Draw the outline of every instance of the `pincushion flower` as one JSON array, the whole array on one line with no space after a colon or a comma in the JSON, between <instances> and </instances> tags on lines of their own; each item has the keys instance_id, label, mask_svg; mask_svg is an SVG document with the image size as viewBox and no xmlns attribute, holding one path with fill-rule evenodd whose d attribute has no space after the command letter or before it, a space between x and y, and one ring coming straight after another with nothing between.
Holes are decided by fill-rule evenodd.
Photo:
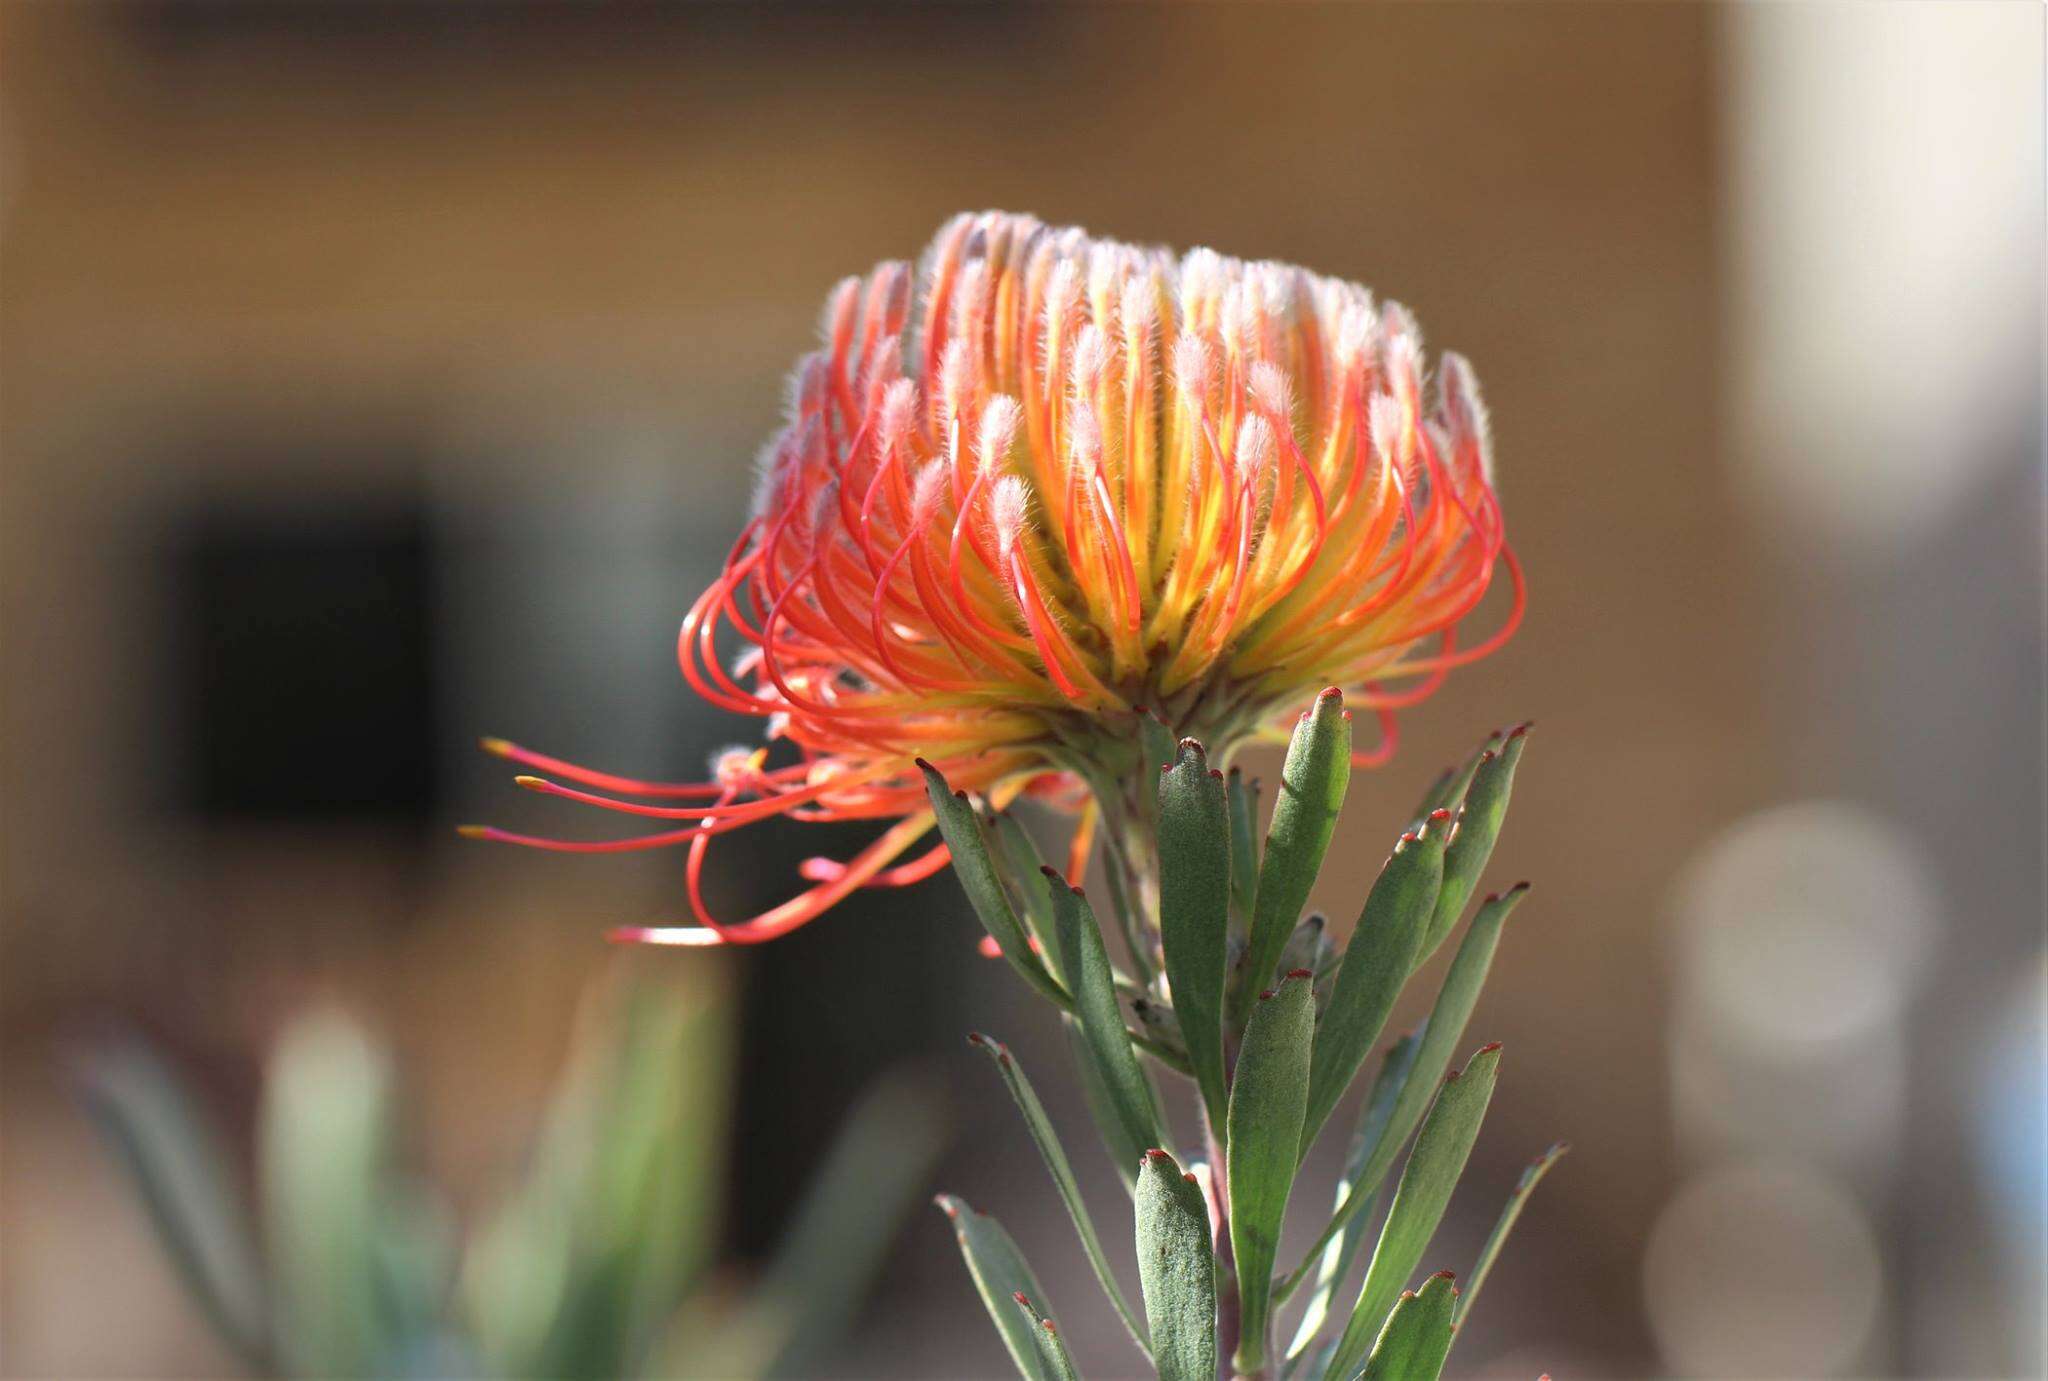
<instances>
[{"instance_id":1,"label":"pincushion flower","mask_svg":"<svg viewBox=\"0 0 2048 1381\"><path fill-rule=\"evenodd\" d=\"M540 791L670 824L650 835L591 844L473 829L472 833L545 847L595 852L683 845L694 925L634 930L630 938L682 943L759 942L802 925L857 887L912 882L945 866L944 846L898 864L933 824L918 759L1000 806L1027 790L1079 814L1074 873L1132 755L1134 716L1148 712L1225 760L1244 743L1285 736L1288 709L1328 685L1377 714L1381 741L1356 761L1379 762L1393 749L1393 712L1430 694L1450 669L1499 647L1520 619L1524 592L1495 493L1486 412L1468 362L1446 351L1429 381L1415 318L1360 286L1282 264L1133 246L1009 213L957 216L938 233L921 272L892 261L837 286L823 314L823 346L795 368L784 426L762 452L752 513L717 578L687 613L677 647L684 678L713 705L765 720L764 747L720 754L708 783L651 783L588 770L493 739L487 747L561 780L520 779ZM806 863L808 890L762 915L734 923L713 918L701 898L703 859L717 836L770 817L896 822L852 860ZM1457 633L1502 566L1511 580L1511 606L1499 631L1463 647Z\"/></svg>"}]
</instances>

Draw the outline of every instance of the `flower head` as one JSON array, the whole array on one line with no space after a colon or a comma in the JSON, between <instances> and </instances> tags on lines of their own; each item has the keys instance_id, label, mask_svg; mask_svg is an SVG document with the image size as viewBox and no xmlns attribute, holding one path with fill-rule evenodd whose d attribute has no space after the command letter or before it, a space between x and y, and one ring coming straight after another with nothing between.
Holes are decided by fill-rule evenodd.
<instances>
[{"instance_id":1,"label":"flower head","mask_svg":"<svg viewBox=\"0 0 2048 1381\"><path fill-rule=\"evenodd\" d=\"M722 754L708 784L650 784L585 770L493 740L493 750L604 794L522 777L535 788L684 826L635 839L586 846L480 831L550 848L611 849L688 845L690 899L702 927L636 932L636 937L700 943L767 939L800 925L858 886L910 882L944 866L943 848L891 867L932 824L916 758L1000 804L1026 789L1079 807L1092 744L1112 758L1142 711L1208 743L1214 757L1283 730L1287 712L1318 687L1337 686L1380 717L1381 743L1358 761L1380 761L1392 747L1392 711L1429 695L1449 669L1497 648L1519 619L1524 595L1494 490L1487 415L1469 364L1445 352L1430 386L1414 317L1358 286L1278 263L1238 261L1201 248L1180 257L996 212L958 216L938 233L921 272L893 261L835 288L822 319L823 345L793 372L784 427L763 451L752 513L720 575L684 619L678 655L686 680L711 703L767 721L768 748ZM769 816L897 821L854 860L807 863L810 891L762 916L728 925L707 914L698 884L706 848L717 835ZM1485 594L1500 563L1514 586L1506 625L1480 643L1460 648L1456 629Z\"/></svg>"}]
</instances>

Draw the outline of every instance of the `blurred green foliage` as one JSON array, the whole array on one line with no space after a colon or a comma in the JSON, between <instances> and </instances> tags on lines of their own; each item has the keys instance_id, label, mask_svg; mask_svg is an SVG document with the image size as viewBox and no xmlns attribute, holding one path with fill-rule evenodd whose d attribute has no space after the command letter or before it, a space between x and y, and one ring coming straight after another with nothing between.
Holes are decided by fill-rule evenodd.
<instances>
[{"instance_id":1,"label":"blurred green foliage","mask_svg":"<svg viewBox=\"0 0 2048 1381\"><path fill-rule=\"evenodd\" d=\"M295 1020L269 1058L255 1157L259 1212L224 1141L175 1071L147 1046L130 1038L101 1045L78 1062L85 1102L143 1199L165 1252L216 1330L257 1374L306 1377L468 1377L769 1376L801 1373L843 1332L943 1141L942 1114L930 1093L902 1077L885 1078L865 1097L795 1210L781 1246L756 1280L739 1282L715 1271L727 1125L732 1020L724 996L695 985L608 985L594 994L535 1143L508 1194L466 1235L437 1191L397 1162L395 1077L390 1055L346 1015L321 1009Z\"/></svg>"}]
</instances>

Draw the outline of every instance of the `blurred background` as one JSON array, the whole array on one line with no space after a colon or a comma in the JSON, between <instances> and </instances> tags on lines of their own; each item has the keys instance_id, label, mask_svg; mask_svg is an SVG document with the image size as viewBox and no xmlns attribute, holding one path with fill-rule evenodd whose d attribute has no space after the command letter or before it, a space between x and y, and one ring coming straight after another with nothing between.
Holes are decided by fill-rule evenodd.
<instances>
[{"instance_id":1,"label":"blurred background","mask_svg":"<svg viewBox=\"0 0 2048 1381\"><path fill-rule=\"evenodd\" d=\"M1493 408L1510 528L1533 588L1516 642L1408 715L1394 765L1358 780L1319 902L1348 920L1412 797L1492 726L1538 721L1492 880L1534 879L1472 1031L1507 1043L1508 1071L1438 1253L1468 1263L1522 1162L1558 1136L1577 1148L1540 1190L1457 1356L1473 1376L2036 1376L2042 1367L2042 566L2043 11L2035 5L969 7L63 3L0 6L0 771L8 799L0 842L0 1370L18 1377L217 1376L234 1367L190 1309L61 1075L62 1052L110 1027L140 1032L188 1071L235 1139L252 1132L265 1053L293 1014L334 1002L380 1033L406 1091L406 1154L469 1215L501 1193L566 1055L579 991L619 968L727 992L732 1062L720 1256L736 1274L762 1262L858 1091L900 1064L949 1093L960 1135L934 1181L1007 1221L1049 1284L1084 1370L1114 1376L1132 1360L999 1088L959 1039L971 1025L1012 1042L1062 1125L1086 1135L1052 1022L1002 966L985 963L951 880L853 901L790 940L738 956L612 951L603 929L680 913L680 859L535 856L457 840L454 823L561 824L472 746L482 732L642 775L697 775L709 749L755 731L697 705L673 669L673 628L739 525L753 455L833 280L918 250L952 211L1000 205L1121 237L1304 262L1412 304L1431 340L1473 357ZM996 1376L1006 1365L937 1212L917 1207L829 1375ZM819 833L789 826L731 846L712 891L732 911L777 900ZM1074 1139L1087 1194L1120 1223L1112 1168Z\"/></svg>"}]
</instances>

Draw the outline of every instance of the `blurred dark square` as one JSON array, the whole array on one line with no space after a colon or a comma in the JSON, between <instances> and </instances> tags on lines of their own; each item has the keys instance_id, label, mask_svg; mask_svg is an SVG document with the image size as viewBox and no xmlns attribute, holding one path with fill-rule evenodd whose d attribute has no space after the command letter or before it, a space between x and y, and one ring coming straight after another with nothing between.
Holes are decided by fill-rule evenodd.
<instances>
[{"instance_id":1,"label":"blurred dark square","mask_svg":"<svg viewBox=\"0 0 2048 1381\"><path fill-rule=\"evenodd\" d=\"M425 511L416 505L200 507L186 516L168 544L173 628L169 697L182 721L158 727L185 746L177 806L207 820L228 823L418 823L431 815L436 801L435 624L431 597L432 541Z\"/></svg>"}]
</instances>

